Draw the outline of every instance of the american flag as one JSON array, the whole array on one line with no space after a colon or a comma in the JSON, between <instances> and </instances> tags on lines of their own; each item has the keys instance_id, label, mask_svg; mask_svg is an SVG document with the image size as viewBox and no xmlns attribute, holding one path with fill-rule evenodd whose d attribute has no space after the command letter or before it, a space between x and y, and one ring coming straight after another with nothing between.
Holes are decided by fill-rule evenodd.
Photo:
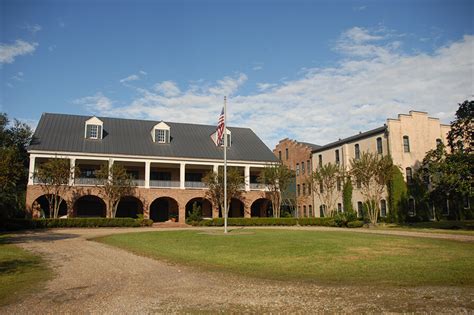
<instances>
[{"instance_id":1,"label":"american flag","mask_svg":"<svg viewBox=\"0 0 474 315\"><path fill-rule=\"evenodd\" d=\"M224 108L222 108L222 110L218 120L217 131L217 145L223 145L224 124L224 119L225 121L224 114Z\"/></svg>"}]
</instances>

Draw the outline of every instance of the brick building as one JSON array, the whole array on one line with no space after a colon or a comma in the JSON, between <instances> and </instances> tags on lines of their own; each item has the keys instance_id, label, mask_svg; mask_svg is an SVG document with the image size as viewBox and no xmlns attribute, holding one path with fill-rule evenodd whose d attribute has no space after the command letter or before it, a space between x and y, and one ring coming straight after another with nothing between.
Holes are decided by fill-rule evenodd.
<instances>
[{"instance_id":1,"label":"brick building","mask_svg":"<svg viewBox=\"0 0 474 315\"><path fill-rule=\"evenodd\" d=\"M35 202L39 203L44 211L49 209L43 190L34 177L35 171L40 164L52 158L60 158L69 159L71 164L79 169L79 175L70 177L70 185L74 187L63 197L60 214L73 217L106 215L106 203L99 194L98 182L94 175L103 164L121 163L134 180L136 186L135 193L122 199L116 216L123 217L136 217L139 213L156 221L165 221L172 217L177 217L182 223L195 201L201 206L204 217L219 217L219 208L205 197L206 187L202 179L210 171L216 172L223 163L223 149L215 144L215 126L179 123L55 114L46 113L41 117L28 150L30 156L29 179L27 189L26 206L34 218L40 214L32 209ZM267 216L270 211L270 204L262 185L256 181L266 164L278 161L270 150L251 129L228 127L226 133L230 146L227 153L228 167L237 167L244 178L242 198L232 200L229 212L229 217L249 217Z\"/></svg>"},{"instance_id":2,"label":"brick building","mask_svg":"<svg viewBox=\"0 0 474 315\"><path fill-rule=\"evenodd\" d=\"M314 150L319 148L320 146L313 144L304 142L300 142L291 139L285 138L278 143L273 151L275 155L282 163L295 172L295 179L296 203L299 217L314 217L314 201L312 190L310 186L307 182L308 177L311 173L312 168L311 153Z\"/></svg>"}]
</instances>

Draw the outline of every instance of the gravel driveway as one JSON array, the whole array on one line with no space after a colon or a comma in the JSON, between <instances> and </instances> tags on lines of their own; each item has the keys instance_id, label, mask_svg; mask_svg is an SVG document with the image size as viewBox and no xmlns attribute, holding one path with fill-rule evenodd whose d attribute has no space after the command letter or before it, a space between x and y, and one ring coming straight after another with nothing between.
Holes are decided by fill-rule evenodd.
<instances>
[{"instance_id":1,"label":"gravel driveway","mask_svg":"<svg viewBox=\"0 0 474 315\"><path fill-rule=\"evenodd\" d=\"M315 284L272 281L249 278L217 272L208 272L188 267L173 265L143 257L103 244L86 240L92 237L116 233L147 231L153 230L165 233L170 230L152 228L132 229L58 229L25 233L14 236L15 242L22 247L43 255L55 271L55 278L46 284L44 290L32 294L14 304L0 308L0 313L115 313L194 313L199 312L294 313L311 313L323 311L336 312L401 312L472 313L474 309L474 288L444 287L399 288L395 287L373 289L368 282L359 286L320 286Z\"/></svg>"}]
</instances>

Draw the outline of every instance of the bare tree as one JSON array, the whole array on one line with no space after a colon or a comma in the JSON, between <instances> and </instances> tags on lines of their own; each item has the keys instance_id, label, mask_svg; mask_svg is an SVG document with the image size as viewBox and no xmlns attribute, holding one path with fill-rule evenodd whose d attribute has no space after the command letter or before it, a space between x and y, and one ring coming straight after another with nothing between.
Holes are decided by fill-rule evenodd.
<instances>
[{"instance_id":1,"label":"bare tree","mask_svg":"<svg viewBox=\"0 0 474 315\"><path fill-rule=\"evenodd\" d=\"M359 159L353 159L350 161L351 167L350 174L354 182L358 182L361 186L360 190L367 208L369 219L374 226L377 222L380 209L380 201L388 183L392 176L393 168L393 163L391 157L389 156L380 157L379 155L366 152L364 152Z\"/></svg>"},{"instance_id":2,"label":"bare tree","mask_svg":"<svg viewBox=\"0 0 474 315\"><path fill-rule=\"evenodd\" d=\"M282 164L270 164L265 166L259 178L259 182L265 185L268 191L269 196L272 203L273 215L275 217L280 217L282 198L281 199L282 192L287 189L294 175L294 173L286 166Z\"/></svg>"},{"instance_id":3,"label":"bare tree","mask_svg":"<svg viewBox=\"0 0 474 315\"><path fill-rule=\"evenodd\" d=\"M57 218L59 213L60 206L63 201L63 196L73 187L68 184L70 179L77 171L76 167L71 167L69 159L59 158L53 158L40 165L34 175L36 181L41 187L49 203L49 216L53 218Z\"/></svg>"},{"instance_id":4,"label":"bare tree","mask_svg":"<svg viewBox=\"0 0 474 315\"><path fill-rule=\"evenodd\" d=\"M99 187L100 193L107 201L107 217L115 218L119 203L122 197L133 195L135 190L135 185L130 175L127 173L125 168L121 164L114 163L110 167L106 164L103 164L97 174L97 178L99 179Z\"/></svg>"},{"instance_id":5,"label":"bare tree","mask_svg":"<svg viewBox=\"0 0 474 315\"><path fill-rule=\"evenodd\" d=\"M214 172L209 172L203 179L209 189L206 192L206 197L211 200L214 205L219 205L224 212L224 178L223 173L220 169L218 173ZM233 167L229 167L227 173L227 211L229 211L230 204L232 198L240 198L242 194L244 179L237 168Z\"/></svg>"},{"instance_id":6,"label":"bare tree","mask_svg":"<svg viewBox=\"0 0 474 315\"><path fill-rule=\"evenodd\" d=\"M342 170L338 164L327 163L315 169L311 175L308 179L308 183L311 187L316 196L318 197L322 205L324 216L333 217L337 211L336 206L337 199L342 194L337 188L338 182L343 174Z\"/></svg>"}]
</instances>

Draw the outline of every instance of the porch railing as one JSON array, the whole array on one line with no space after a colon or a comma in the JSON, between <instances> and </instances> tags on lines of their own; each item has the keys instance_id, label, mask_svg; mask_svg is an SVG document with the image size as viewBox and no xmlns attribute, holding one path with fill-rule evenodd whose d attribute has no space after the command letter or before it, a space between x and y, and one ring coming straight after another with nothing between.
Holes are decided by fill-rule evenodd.
<instances>
[{"instance_id":1,"label":"porch railing","mask_svg":"<svg viewBox=\"0 0 474 315\"><path fill-rule=\"evenodd\" d=\"M150 180L150 187L156 187L169 188L173 188L180 187L180 183L179 181L163 180Z\"/></svg>"}]
</instances>

